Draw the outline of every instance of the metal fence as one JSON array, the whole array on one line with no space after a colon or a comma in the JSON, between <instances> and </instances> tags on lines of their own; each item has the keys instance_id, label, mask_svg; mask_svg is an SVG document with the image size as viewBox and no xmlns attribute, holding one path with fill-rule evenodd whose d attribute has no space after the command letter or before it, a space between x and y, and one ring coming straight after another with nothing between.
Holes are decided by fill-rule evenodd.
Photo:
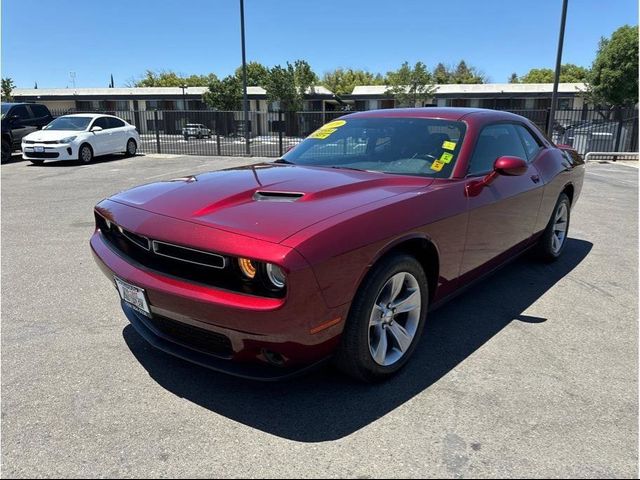
<instances>
[{"instance_id":1,"label":"metal fence","mask_svg":"<svg viewBox=\"0 0 640 480\"><path fill-rule=\"evenodd\" d=\"M200 110L187 111L169 110L153 110L149 111L115 111L101 112L115 115L136 126L141 136L140 152L188 155L239 156L246 155L246 148L244 111L222 111ZM638 151L638 109L596 110L582 109L577 110L560 110L556 112L553 134L554 142L573 146L582 155L592 151ZM249 154L253 156L278 157L324 124L350 112L339 111L275 112L253 111L249 114ZM545 132L549 121L549 110L509 110L515 113L528 118ZM183 135L183 128L189 124L202 125L206 130L196 137ZM65 115L68 111L51 112L54 116Z\"/></svg>"}]
</instances>

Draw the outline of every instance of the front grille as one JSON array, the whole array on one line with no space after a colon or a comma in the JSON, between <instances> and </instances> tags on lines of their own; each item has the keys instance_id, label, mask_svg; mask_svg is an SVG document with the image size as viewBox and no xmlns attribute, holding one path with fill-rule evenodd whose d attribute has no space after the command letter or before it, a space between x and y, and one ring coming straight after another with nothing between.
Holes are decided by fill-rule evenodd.
<instances>
[{"instance_id":1,"label":"front grille","mask_svg":"<svg viewBox=\"0 0 640 480\"><path fill-rule=\"evenodd\" d=\"M244 279L235 262L231 258L216 253L193 249L188 247L151 239L125 229L106 219L96 212L95 215L97 228L102 232L104 240L113 249L128 260L137 263L146 268L163 274L188 281L216 287L240 293L273 298L282 298L286 293L286 289L276 290L269 289L262 281L250 282Z\"/></svg>"},{"instance_id":2,"label":"front grille","mask_svg":"<svg viewBox=\"0 0 640 480\"><path fill-rule=\"evenodd\" d=\"M28 140L24 140L24 143L27 144L57 144L60 142L56 141L40 141Z\"/></svg>"},{"instance_id":3,"label":"front grille","mask_svg":"<svg viewBox=\"0 0 640 480\"><path fill-rule=\"evenodd\" d=\"M58 158L60 153L56 152L30 152L24 151L25 155L30 158Z\"/></svg>"},{"instance_id":4,"label":"front grille","mask_svg":"<svg viewBox=\"0 0 640 480\"><path fill-rule=\"evenodd\" d=\"M150 324L169 339L186 347L198 350L205 353L227 358L231 357L233 353L232 345L230 339L224 335L170 319L162 316L155 316L152 318L144 318Z\"/></svg>"}]
</instances>

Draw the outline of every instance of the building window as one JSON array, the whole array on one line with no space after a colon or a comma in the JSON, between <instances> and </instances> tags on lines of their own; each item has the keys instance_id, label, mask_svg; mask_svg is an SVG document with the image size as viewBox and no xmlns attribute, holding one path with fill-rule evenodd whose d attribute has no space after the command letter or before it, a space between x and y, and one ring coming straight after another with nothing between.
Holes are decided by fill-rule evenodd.
<instances>
[{"instance_id":1,"label":"building window","mask_svg":"<svg viewBox=\"0 0 640 480\"><path fill-rule=\"evenodd\" d=\"M557 109L560 110L568 110L573 108L573 98L559 98L558 100Z\"/></svg>"},{"instance_id":2,"label":"building window","mask_svg":"<svg viewBox=\"0 0 640 480\"><path fill-rule=\"evenodd\" d=\"M380 108L383 109L391 109L395 107L395 100L391 99L382 99L380 103Z\"/></svg>"},{"instance_id":3,"label":"building window","mask_svg":"<svg viewBox=\"0 0 640 480\"><path fill-rule=\"evenodd\" d=\"M536 98L534 104L534 109L549 109L551 106L551 99L549 98Z\"/></svg>"}]
</instances>

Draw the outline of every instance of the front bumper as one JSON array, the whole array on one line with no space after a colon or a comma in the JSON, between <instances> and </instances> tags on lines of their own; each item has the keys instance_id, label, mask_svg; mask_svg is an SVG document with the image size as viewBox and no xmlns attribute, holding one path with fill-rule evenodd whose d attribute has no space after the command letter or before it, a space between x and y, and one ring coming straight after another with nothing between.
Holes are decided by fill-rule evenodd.
<instances>
[{"instance_id":1,"label":"front bumper","mask_svg":"<svg viewBox=\"0 0 640 480\"><path fill-rule=\"evenodd\" d=\"M123 311L134 329L149 343L154 347L164 352L190 362L212 370L251 380L267 381L281 381L299 376L324 364L329 358L323 359L309 365L294 367L275 367L262 362L235 362L191 348L177 342L154 327L152 323L145 316L138 313L124 302L121 302Z\"/></svg>"},{"instance_id":2,"label":"front bumper","mask_svg":"<svg viewBox=\"0 0 640 480\"><path fill-rule=\"evenodd\" d=\"M26 144L22 143L22 158L26 160L52 161L77 160L77 148L72 144ZM37 152L40 148L42 152Z\"/></svg>"},{"instance_id":3,"label":"front bumper","mask_svg":"<svg viewBox=\"0 0 640 480\"><path fill-rule=\"evenodd\" d=\"M185 359L217 370L249 378L278 379L287 377L330 356L337 346L349 306L330 308L325 303L310 266L290 273L290 285L285 298L266 298L233 292L164 275L133 262L112 248L98 229L92 237L90 244L97 264L111 281L116 276L145 290L152 316L172 320L193 329L198 329L228 338L230 345L229 354L222 355L205 353L197 346L153 329L153 324L126 306L125 313L138 332L151 343L161 349ZM229 233L206 227L196 227L192 223L190 228L205 229L207 235L222 243L233 242ZM182 221L163 217L163 228L167 231L178 231ZM275 374L251 373L256 367L259 372L274 365L272 353L277 354L279 360ZM140 214L140 210L132 208L131 215ZM250 373L240 373L248 369ZM340 322L331 322L339 318Z\"/></svg>"}]
</instances>

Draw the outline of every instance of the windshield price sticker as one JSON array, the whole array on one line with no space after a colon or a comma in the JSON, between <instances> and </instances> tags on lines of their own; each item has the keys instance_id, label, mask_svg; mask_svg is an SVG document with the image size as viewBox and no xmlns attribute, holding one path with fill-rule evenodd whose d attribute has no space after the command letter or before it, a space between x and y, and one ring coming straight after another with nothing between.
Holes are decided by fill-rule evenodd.
<instances>
[{"instance_id":1,"label":"windshield price sticker","mask_svg":"<svg viewBox=\"0 0 640 480\"><path fill-rule=\"evenodd\" d=\"M327 138L337 130L336 128L330 128L328 129L323 127L319 129L310 135L309 136L308 138L319 139L325 139Z\"/></svg>"},{"instance_id":2,"label":"windshield price sticker","mask_svg":"<svg viewBox=\"0 0 640 480\"><path fill-rule=\"evenodd\" d=\"M433 162L430 168L435 171L438 172L442 170L445 164L439 160L437 160Z\"/></svg>"},{"instance_id":3,"label":"windshield price sticker","mask_svg":"<svg viewBox=\"0 0 640 480\"><path fill-rule=\"evenodd\" d=\"M454 142L448 141L444 141L442 145L442 148L448 150L455 150L456 146L456 143Z\"/></svg>"},{"instance_id":4,"label":"windshield price sticker","mask_svg":"<svg viewBox=\"0 0 640 480\"><path fill-rule=\"evenodd\" d=\"M453 154L446 152L444 152L441 156L439 160L441 162L445 164L446 164L450 163L453 158Z\"/></svg>"}]
</instances>

